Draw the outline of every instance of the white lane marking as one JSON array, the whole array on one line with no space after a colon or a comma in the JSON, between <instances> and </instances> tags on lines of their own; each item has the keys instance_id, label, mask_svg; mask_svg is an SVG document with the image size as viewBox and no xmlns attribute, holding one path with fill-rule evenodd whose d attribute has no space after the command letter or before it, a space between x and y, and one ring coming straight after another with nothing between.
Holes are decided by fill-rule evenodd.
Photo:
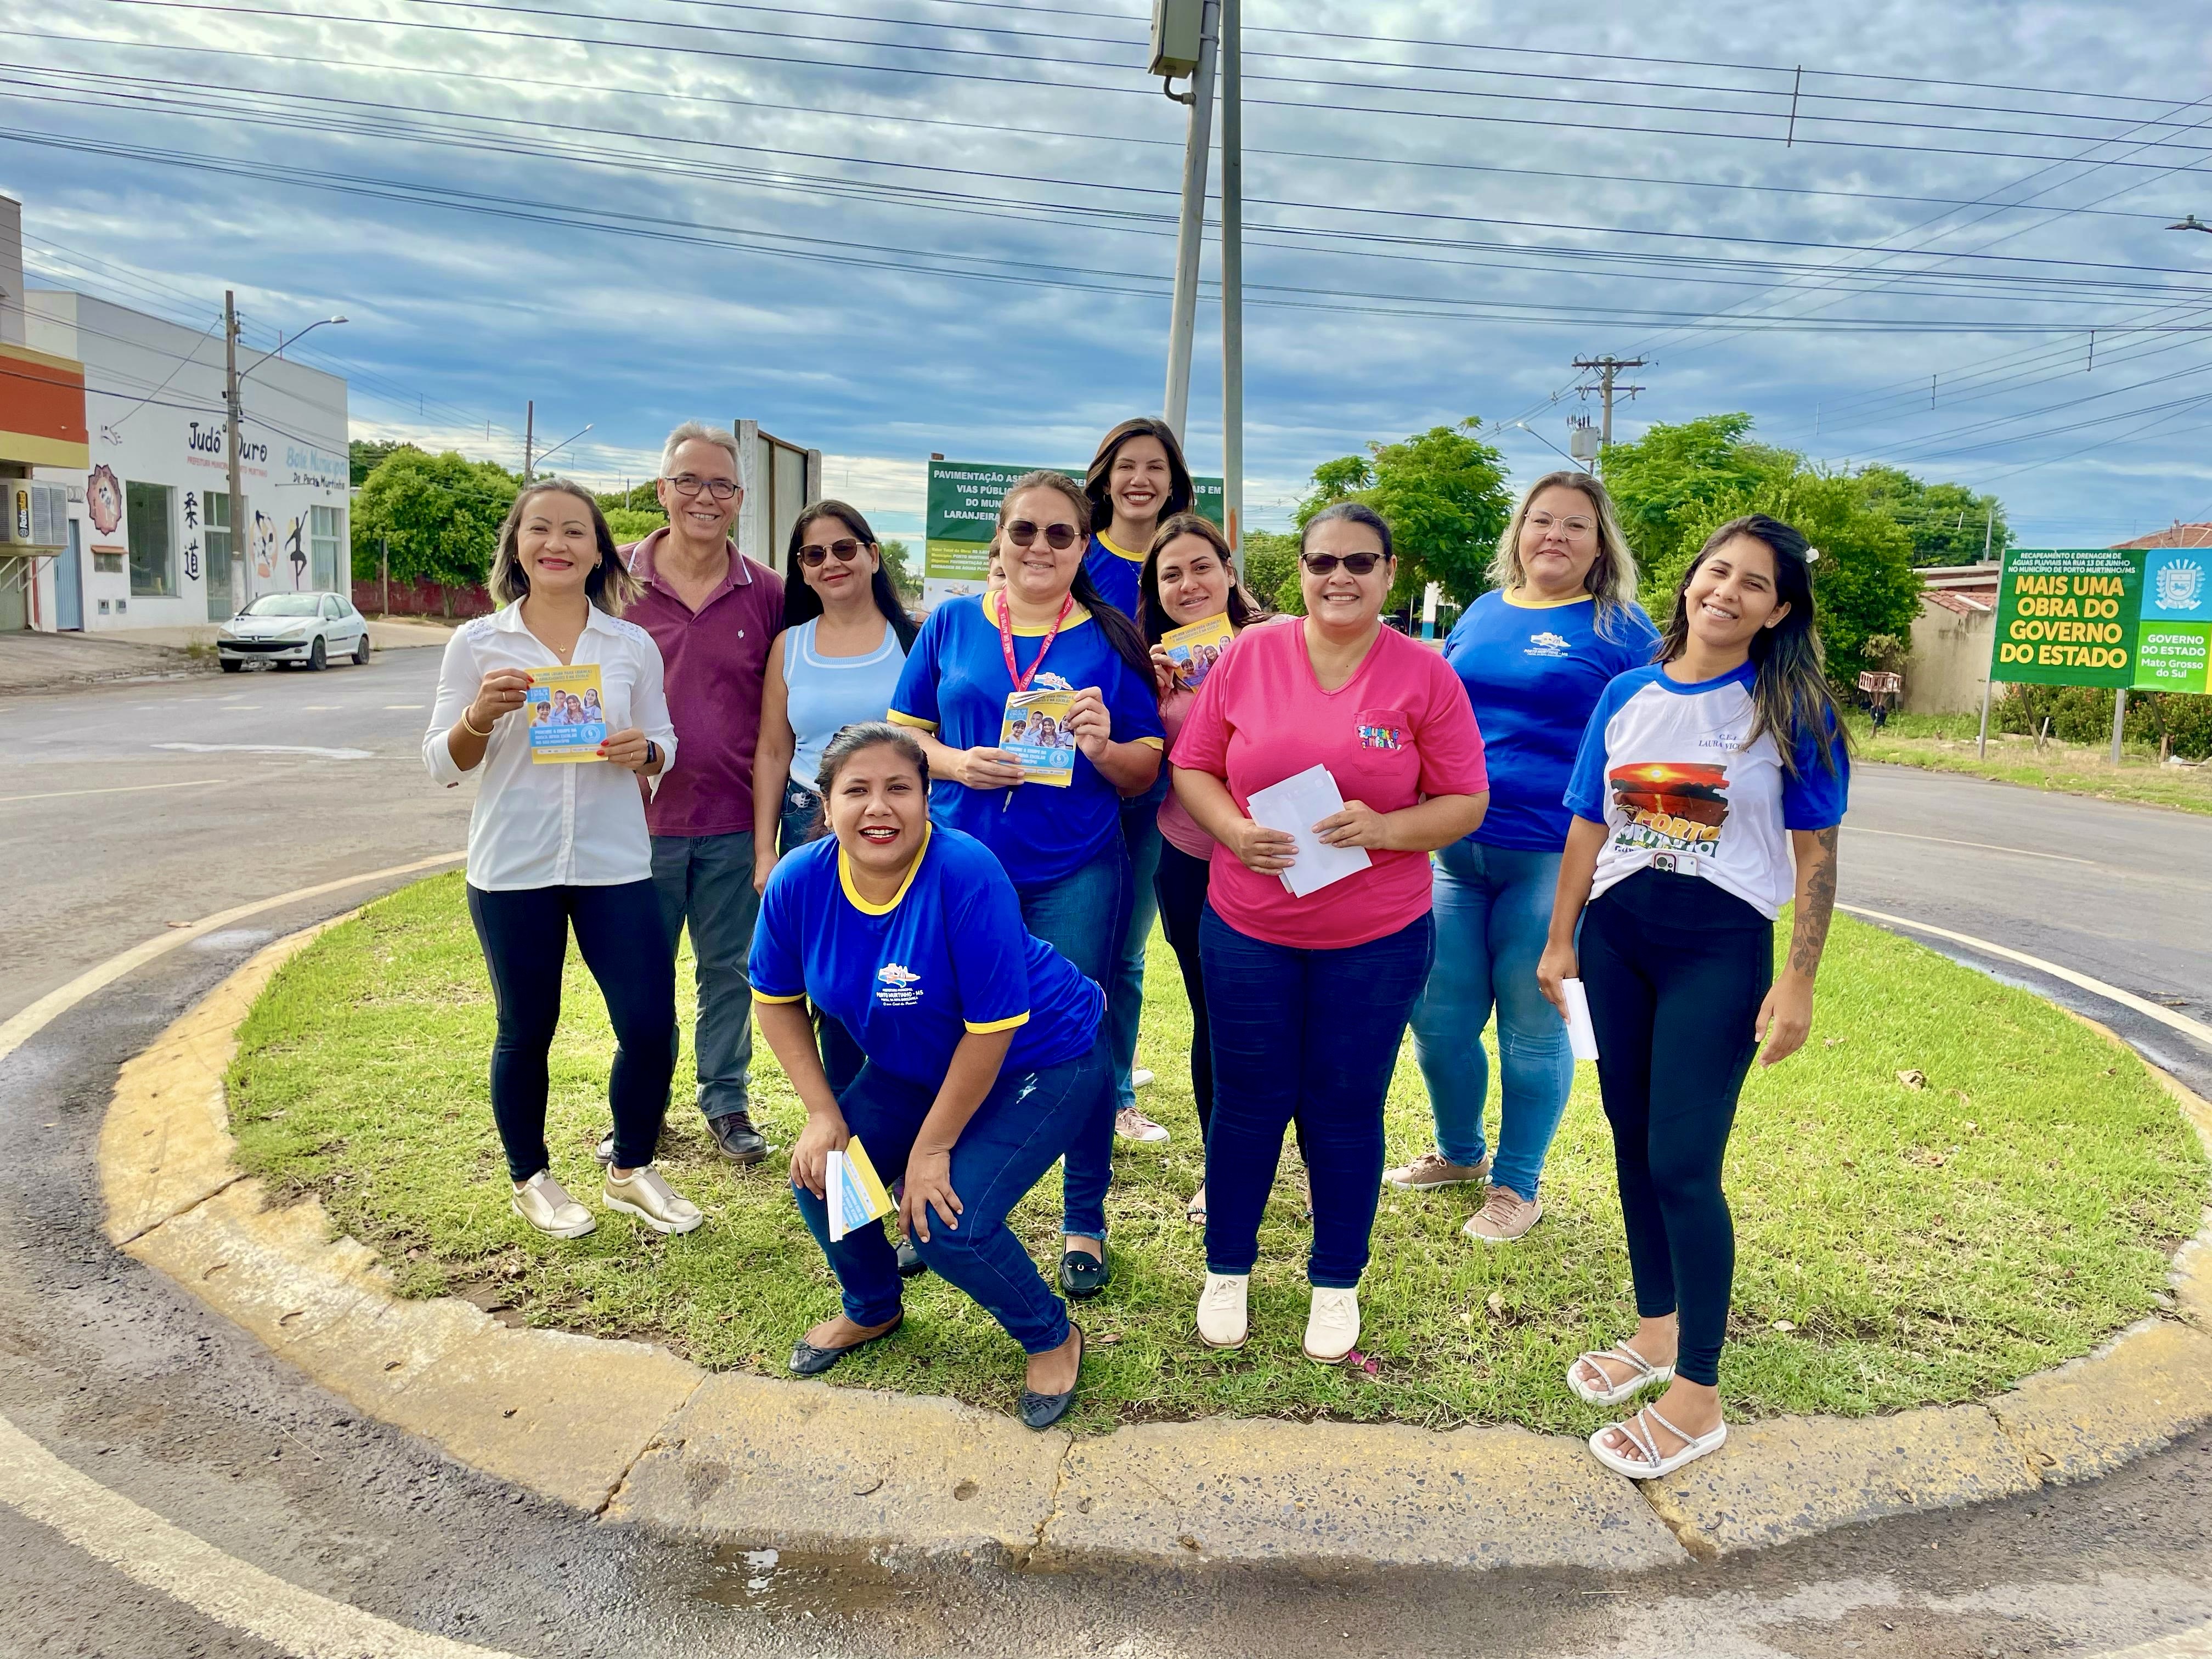
<instances>
[{"instance_id":1,"label":"white lane marking","mask_svg":"<svg viewBox=\"0 0 2212 1659\"><path fill-rule=\"evenodd\" d=\"M1863 918L1945 939L1979 952L2023 964L2129 1009L2212 1047L2212 1027L2108 983L2045 959L1969 935L1917 921L1838 902L1836 908Z\"/></svg>"},{"instance_id":2,"label":"white lane marking","mask_svg":"<svg viewBox=\"0 0 2212 1659\"><path fill-rule=\"evenodd\" d=\"M2107 1654L2104 1659L2212 1659L2212 1623Z\"/></svg>"},{"instance_id":3,"label":"white lane marking","mask_svg":"<svg viewBox=\"0 0 2212 1659\"><path fill-rule=\"evenodd\" d=\"M297 890L220 912L146 940L85 972L0 1023L0 1060L4 1059L48 1024L107 985L161 955L247 917L368 882L426 872L463 861L465 853L452 853L352 876Z\"/></svg>"},{"instance_id":4,"label":"white lane marking","mask_svg":"<svg viewBox=\"0 0 2212 1659\"><path fill-rule=\"evenodd\" d=\"M134 1502L102 1486L44 1449L6 1419L0 1416L0 1500L58 1533L76 1547L138 1583L157 1590L228 1628L246 1633L301 1659L514 1659L513 1655L411 1629L296 1586L216 1548Z\"/></svg>"},{"instance_id":5,"label":"white lane marking","mask_svg":"<svg viewBox=\"0 0 2212 1659\"><path fill-rule=\"evenodd\" d=\"M2069 862L2097 867L2097 861L2082 858L1960 839L1881 830L1852 823L1846 820L1844 828L1854 833L1880 836L1992 851L2010 855Z\"/></svg>"},{"instance_id":6,"label":"white lane marking","mask_svg":"<svg viewBox=\"0 0 2212 1659\"><path fill-rule=\"evenodd\" d=\"M110 787L7 796L0 796L0 804L124 793L138 793L191 787L209 787L228 783L226 779L208 779L138 786Z\"/></svg>"},{"instance_id":7,"label":"white lane marking","mask_svg":"<svg viewBox=\"0 0 2212 1659\"><path fill-rule=\"evenodd\" d=\"M341 708L343 705L322 704L324 705L301 705L301 712L327 712Z\"/></svg>"},{"instance_id":8,"label":"white lane marking","mask_svg":"<svg viewBox=\"0 0 2212 1659\"><path fill-rule=\"evenodd\" d=\"M167 742L151 744L153 749L199 753L228 752L299 754L339 760L374 758L374 751L348 747L243 744L204 744L190 742Z\"/></svg>"},{"instance_id":9,"label":"white lane marking","mask_svg":"<svg viewBox=\"0 0 2212 1659\"><path fill-rule=\"evenodd\" d=\"M387 711L420 711L428 706L418 703L396 703L383 705L384 709Z\"/></svg>"}]
</instances>

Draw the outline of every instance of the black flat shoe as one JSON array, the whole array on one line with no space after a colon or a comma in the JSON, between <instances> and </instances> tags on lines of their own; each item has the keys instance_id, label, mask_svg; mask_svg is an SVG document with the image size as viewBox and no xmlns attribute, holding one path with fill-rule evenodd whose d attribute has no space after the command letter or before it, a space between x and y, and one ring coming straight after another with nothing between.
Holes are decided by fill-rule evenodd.
<instances>
[{"instance_id":1,"label":"black flat shoe","mask_svg":"<svg viewBox=\"0 0 2212 1659\"><path fill-rule=\"evenodd\" d=\"M1044 1430L1059 1421L1071 1407L1077 1390L1074 1385L1066 1392L1052 1395L1044 1395L1024 1388L1019 1398L1018 1412L1024 1424L1033 1430ZM1077 1340L1078 1380L1084 1354L1085 1340L1081 1328L1072 1325Z\"/></svg>"},{"instance_id":2,"label":"black flat shoe","mask_svg":"<svg viewBox=\"0 0 2212 1659\"><path fill-rule=\"evenodd\" d=\"M1073 1299L1083 1300L1094 1297L1111 1282L1111 1271L1105 1260L1079 1250L1068 1250L1064 1254L1058 1273L1059 1285L1064 1293Z\"/></svg>"},{"instance_id":3,"label":"black flat shoe","mask_svg":"<svg viewBox=\"0 0 2212 1659\"><path fill-rule=\"evenodd\" d=\"M896 1251L896 1269L900 1278L910 1279L927 1274L930 1269L920 1255L911 1237L902 1237L899 1242Z\"/></svg>"},{"instance_id":4,"label":"black flat shoe","mask_svg":"<svg viewBox=\"0 0 2212 1659\"><path fill-rule=\"evenodd\" d=\"M896 1333L902 1324L902 1316L885 1329L859 1342L841 1347L829 1348L817 1347L802 1340L795 1344L788 1363L788 1370L793 1375L805 1377L819 1376L833 1367L844 1358L871 1343L880 1340Z\"/></svg>"},{"instance_id":5,"label":"black flat shoe","mask_svg":"<svg viewBox=\"0 0 2212 1659\"><path fill-rule=\"evenodd\" d=\"M742 1166L756 1165L764 1159L769 1149L768 1139L756 1129L748 1114L741 1111L708 1119L710 1135L721 1156Z\"/></svg>"}]
</instances>

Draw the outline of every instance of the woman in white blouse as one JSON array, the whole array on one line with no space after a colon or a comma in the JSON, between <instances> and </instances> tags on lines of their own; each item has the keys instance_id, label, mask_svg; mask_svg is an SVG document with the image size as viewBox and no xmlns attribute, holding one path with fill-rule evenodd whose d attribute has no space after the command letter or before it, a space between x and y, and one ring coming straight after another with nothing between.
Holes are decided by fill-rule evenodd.
<instances>
[{"instance_id":1,"label":"woman in white blouse","mask_svg":"<svg viewBox=\"0 0 2212 1659\"><path fill-rule=\"evenodd\" d=\"M651 1166L667 1103L676 1051L673 974L652 882L650 847L638 778L652 788L672 763L677 743L664 696L662 658L648 633L615 614L637 591L594 500L580 486L557 479L525 488L503 523L488 586L504 608L459 629L447 647L422 757L432 776L452 787L471 771L481 775L467 843L467 901L489 968L498 1019L489 1078L492 1107L514 1184L513 1209L536 1229L561 1238L592 1232L595 1218L552 1177L544 1134L549 1049L556 1029L569 927L605 1000L617 1042L609 1083L616 1153L604 1182L603 1201L661 1233L688 1233L704 1218ZM560 694L537 680L559 667L597 668L599 721L535 720L536 706ZM571 681L563 709L590 686Z\"/></svg>"}]
</instances>

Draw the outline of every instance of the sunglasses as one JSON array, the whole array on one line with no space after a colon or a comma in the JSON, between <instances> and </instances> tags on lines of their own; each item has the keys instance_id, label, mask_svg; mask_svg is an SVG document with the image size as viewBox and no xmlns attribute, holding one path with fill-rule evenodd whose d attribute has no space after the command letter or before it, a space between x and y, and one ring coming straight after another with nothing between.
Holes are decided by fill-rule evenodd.
<instances>
[{"instance_id":1,"label":"sunglasses","mask_svg":"<svg viewBox=\"0 0 2212 1659\"><path fill-rule=\"evenodd\" d=\"M1041 532L1048 546L1054 551L1065 550L1075 543L1079 533L1073 524L1059 523L1041 526L1030 521L1017 520L1005 527L1004 535L1014 546L1025 549L1032 545Z\"/></svg>"},{"instance_id":2,"label":"sunglasses","mask_svg":"<svg viewBox=\"0 0 2212 1659\"><path fill-rule=\"evenodd\" d=\"M1376 552L1362 551L1341 556L1329 554L1316 555L1301 555L1301 562L1307 572L1325 577L1334 573L1340 565L1352 575L1364 576L1371 573L1386 556Z\"/></svg>"},{"instance_id":3,"label":"sunglasses","mask_svg":"<svg viewBox=\"0 0 2212 1659\"><path fill-rule=\"evenodd\" d=\"M853 538L841 538L827 546L815 545L802 546L798 556L804 565L811 568L819 567L832 556L842 563L850 563L858 557L861 544Z\"/></svg>"}]
</instances>

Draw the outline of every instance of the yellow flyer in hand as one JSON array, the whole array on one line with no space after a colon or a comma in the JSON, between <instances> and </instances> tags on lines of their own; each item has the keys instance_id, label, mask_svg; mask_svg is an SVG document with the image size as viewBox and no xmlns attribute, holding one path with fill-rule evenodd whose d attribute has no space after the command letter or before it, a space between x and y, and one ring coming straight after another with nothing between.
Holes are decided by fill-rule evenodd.
<instances>
[{"instance_id":1,"label":"yellow flyer in hand","mask_svg":"<svg viewBox=\"0 0 2212 1659\"><path fill-rule=\"evenodd\" d=\"M1066 727L1075 695L1072 690L1055 689L1036 689L1008 696L1000 747L1014 756L1022 764L1022 781L1065 787L1071 786L1077 744Z\"/></svg>"},{"instance_id":2,"label":"yellow flyer in hand","mask_svg":"<svg viewBox=\"0 0 2212 1659\"><path fill-rule=\"evenodd\" d=\"M597 749L608 735L600 666L590 664L533 669L526 702L532 764L586 762L600 759Z\"/></svg>"},{"instance_id":3,"label":"yellow flyer in hand","mask_svg":"<svg viewBox=\"0 0 2212 1659\"><path fill-rule=\"evenodd\" d=\"M1195 692L1234 636L1227 615L1221 614L1163 633L1159 643L1176 664L1173 687Z\"/></svg>"},{"instance_id":4,"label":"yellow flyer in hand","mask_svg":"<svg viewBox=\"0 0 2212 1659\"><path fill-rule=\"evenodd\" d=\"M824 1183L830 1234L834 1243L846 1234L890 1213L895 1207L857 1136L853 1136L842 1151L832 1151L828 1154Z\"/></svg>"}]
</instances>

